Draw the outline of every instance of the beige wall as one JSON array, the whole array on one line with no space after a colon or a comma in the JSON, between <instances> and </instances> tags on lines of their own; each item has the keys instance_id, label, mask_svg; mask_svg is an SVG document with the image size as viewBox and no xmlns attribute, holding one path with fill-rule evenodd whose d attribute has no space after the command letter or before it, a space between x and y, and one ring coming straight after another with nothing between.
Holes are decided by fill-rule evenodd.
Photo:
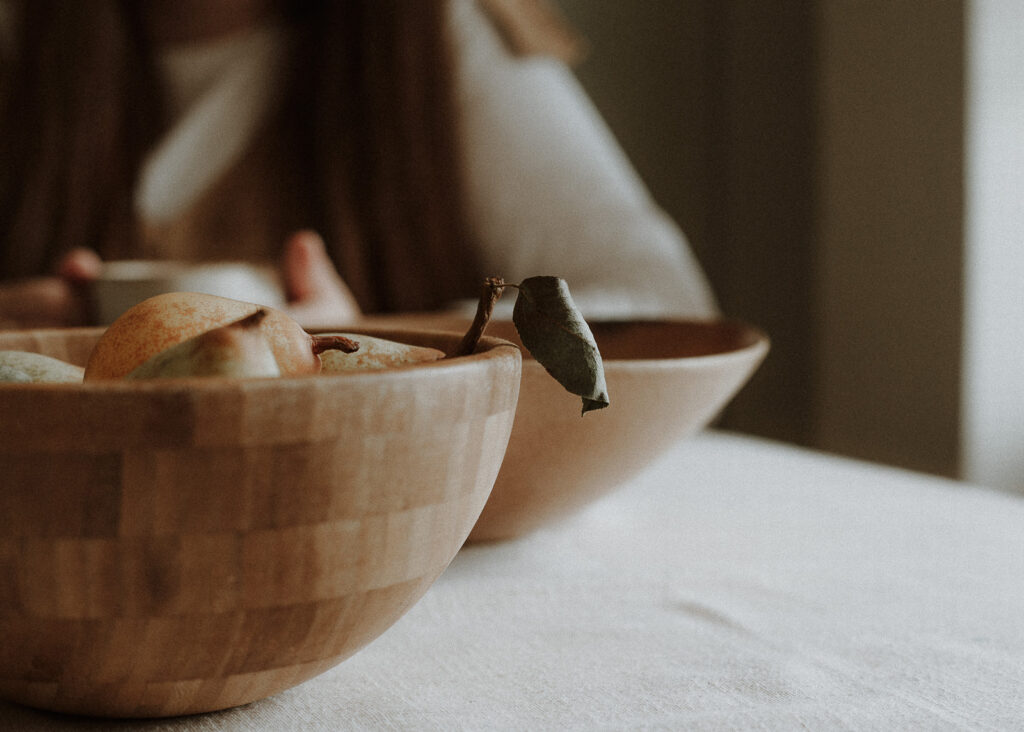
<instances>
[{"instance_id":1,"label":"beige wall","mask_svg":"<svg viewBox=\"0 0 1024 732\"><path fill-rule=\"evenodd\" d=\"M960 0L792 0L780 4L751 0L559 0L566 13L592 40L592 54L577 72L662 205L683 224L728 313L768 329L775 347L766 364L726 413L724 426L853 455L951 475L958 471L962 229L962 181L964 3Z\"/></svg>"},{"instance_id":2,"label":"beige wall","mask_svg":"<svg viewBox=\"0 0 1024 732\"><path fill-rule=\"evenodd\" d=\"M964 27L962 3L947 1L836 0L822 4L818 18L819 69L817 75L819 120L816 189L816 310L819 314L819 387L816 400L817 443L826 448L952 475L958 474L963 242Z\"/></svg>"}]
</instances>

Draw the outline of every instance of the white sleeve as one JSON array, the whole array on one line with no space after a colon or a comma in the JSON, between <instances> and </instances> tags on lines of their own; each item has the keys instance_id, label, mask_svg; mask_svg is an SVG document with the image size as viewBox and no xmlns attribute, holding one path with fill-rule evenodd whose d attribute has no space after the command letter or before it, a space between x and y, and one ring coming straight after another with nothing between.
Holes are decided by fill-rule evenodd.
<instances>
[{"instance_id":1,"label":"white sleeve","mask_svg":"<svg viewBox=\"0 0 1024 732\"><path fill-rule=\"evenodd\" d=\"M589 317L631 317L665 315L709 317L718 313L711 289L683 234L656 204L570 69L559 60L542 56L512 57L474 0L460 0L453 5L470 227L480 246L485 273L513 282L534 275L556 275L566 280L578 306Z\"/></svg>"}]
</instances>

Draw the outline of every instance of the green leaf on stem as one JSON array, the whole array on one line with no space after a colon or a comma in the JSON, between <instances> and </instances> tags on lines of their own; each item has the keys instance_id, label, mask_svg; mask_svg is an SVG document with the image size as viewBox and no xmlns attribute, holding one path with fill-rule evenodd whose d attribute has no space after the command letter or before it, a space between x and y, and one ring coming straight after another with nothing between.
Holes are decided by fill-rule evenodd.
<instances>
[{"instance_id":1,"label":"green leaf on stem","mask_svg":"<svg viewBox=\"0 0 1024 732\"><path fill-rule=\"evenodd\" d=\"M574 304L566 282L559 277L539 276L525 279L517 287L518 294L513 310L513 322L525 348L566 390L582 398L582 413L607 407L609 402L601 356L591 330Z\"/></svg>"}]
</instances>

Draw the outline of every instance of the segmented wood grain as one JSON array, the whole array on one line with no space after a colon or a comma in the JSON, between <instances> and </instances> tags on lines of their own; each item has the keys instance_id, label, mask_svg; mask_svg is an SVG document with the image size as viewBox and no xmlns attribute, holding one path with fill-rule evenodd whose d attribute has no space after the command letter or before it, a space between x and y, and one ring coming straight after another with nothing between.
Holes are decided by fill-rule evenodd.
<instances>
[{"instance_id":1,"label":"segmented wood grain","mask_svg":"<svg viewBox=\"0 0 1024 732\"><path fill-rule=\"evenodd\" d=\"M427 590L465 541L494 484L510 432L520 383L519 350L491 338L477 354L396 370L280 379L0 386L0 697L50 710L108 716L160 716L207 711L246 703L300 683L345 659L389 628ZM81 363L98 330L0 333L0 348L28 348ZM445 349L455 348L461 334L374 331L377 335Z\"/></svg>"}]
</instances>

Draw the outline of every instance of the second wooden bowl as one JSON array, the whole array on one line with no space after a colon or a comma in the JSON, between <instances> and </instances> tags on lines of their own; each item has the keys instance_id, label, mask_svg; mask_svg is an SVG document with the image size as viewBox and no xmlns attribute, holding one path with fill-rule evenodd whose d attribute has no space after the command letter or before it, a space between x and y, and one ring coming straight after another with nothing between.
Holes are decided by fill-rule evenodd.
<instances>
[{"instance_id":1,"label":"second wooden bowl","mask_svg":"<svg viewBox=\"0 0 1024 732\"><path fill-rule=\"evenodd\" d=\"M610 400L609 407L580 416L580 400L566 392L539 364L524 353L521 390L515 423L505 458L491 496L470 535L471 542L514 538L570 515L622 485L676 443L710 424L760 365L770 346L766 334L742 322L723 320L596 321L589 324L601 351ZM486 333L519 342L511 322L493 322Z\"/></svg>"},{"instance_id":2,"label":"second wooden bowl","mask_svg":"<svg viewBox=\"0 0 1024 732\"><path fill-rule=\"evenodd\" d=\"M476 354L397 370L277 379L89 383L84 385L0 385L0 697L35 707L89 715L147 717L201 712L243 704L291 687L337 664L385 631L420 598L461 547L489 495L507 445L520 384L520 351L490 338ZM0 333L0 349L32 350L83 364L99 329ZM458 335L377 331L375 335L454 351Z\"/></svg>"}]
</instances>

